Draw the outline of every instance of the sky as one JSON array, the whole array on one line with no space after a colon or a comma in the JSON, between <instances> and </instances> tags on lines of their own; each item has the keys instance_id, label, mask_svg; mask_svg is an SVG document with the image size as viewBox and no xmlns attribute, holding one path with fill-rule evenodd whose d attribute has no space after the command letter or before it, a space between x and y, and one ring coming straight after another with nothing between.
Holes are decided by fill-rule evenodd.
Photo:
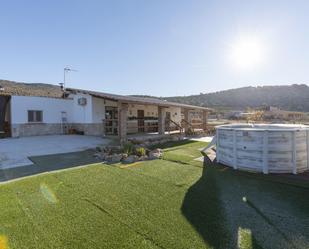
<instances>
[{"instance_id":1,"label":"sky","mask_svg":"<svg viewBox=\"0 0 309 249\"><path fill-rule=\"evenodd\" d=\"M35 82L57 84L63 81L63 68L68 66L79 71L68 73L66 86L121 94L141 94L161 96L179 96L211 92L246 86L269 85L307 84L309 75L309 1L291 0L244 1L230 0L225 1L191 0L83 0L55 0L51 1L11 0L1 2L0 29L0 79L12 80L31 83Z\"/></svg>"}]
</instances>

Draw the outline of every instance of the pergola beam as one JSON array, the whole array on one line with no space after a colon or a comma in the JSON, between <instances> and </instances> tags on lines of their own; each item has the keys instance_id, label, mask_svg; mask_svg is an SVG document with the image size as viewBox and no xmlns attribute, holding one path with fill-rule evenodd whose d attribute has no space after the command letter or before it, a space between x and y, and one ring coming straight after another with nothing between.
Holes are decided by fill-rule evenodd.
<instances>
[{"instance_id":1,"label":"pergola beam","mask_svg":"<svg viewBox=\"0 0 309 249\"><path fill-rule=\"evenodd\" d=\"M118 102L118 135L120 140L120 144L122 145L127 142L127 122L128 104L126 103Z\"/></svg>"},{"instance_id":2,"label":"pergola beam","mask_svg":"<svg viewBox=\"0 0 309 249\"><path fill-rule=\"evenodd\" d=\"M162 135L163 134L165 134L165 110L163 110L167 107L159 106L158 107L158 133Z\"/></svg>"},{"instance_id":3,"label":"pergola beam","mask_svg":"<svg viewBox=\"0 0 309 249\"><path fill-rule=\"evenodd\" d=\"M204 110L203 109L202 118L202 122L203 130L206 131L207 129L207 123L208 111Z\"/></svg>"},{"instance_id":4,"label":"pergola beam","mask_svg":"<svg viewBox=\"0 0 309 249\"><path fill-rule=\"evenodd\" d=\"M189 129L189 123L190 125L189 116L189 112L190 110L186 108L184 110L183 108L184 119L185 123L184 121L184 132L187 133Z\"/></svg>"}]
</instances>

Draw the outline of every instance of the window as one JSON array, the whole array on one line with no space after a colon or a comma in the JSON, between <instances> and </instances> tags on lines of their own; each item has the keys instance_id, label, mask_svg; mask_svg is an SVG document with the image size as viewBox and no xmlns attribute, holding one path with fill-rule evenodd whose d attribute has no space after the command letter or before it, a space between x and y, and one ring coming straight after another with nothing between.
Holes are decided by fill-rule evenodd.
<instances>
[{"instance_id":1,"label":"window","mask_svg":"<svg viewBox=\"0 0 309 249\"><path fill-rule=\"evenodd\" d=\"M43 122L43 112L38 110L28 110L28 121L29 123L34 122Z\"/></svg>"}]
</instances>

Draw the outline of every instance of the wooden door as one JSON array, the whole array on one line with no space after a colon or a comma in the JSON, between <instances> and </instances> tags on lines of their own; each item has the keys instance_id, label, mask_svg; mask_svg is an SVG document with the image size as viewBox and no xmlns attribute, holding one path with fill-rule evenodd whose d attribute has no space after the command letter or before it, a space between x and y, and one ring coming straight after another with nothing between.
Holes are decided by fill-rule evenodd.
<instances>
[{"instance_id":1,"label":"wooden door","mask_svg":"<svg viewBox=\"0 0 309 249\"><path fill-rule=\"evenodd\" d=\"M170 127L171 113L170 112L166 112L165 118L165 122L166 130L168 130L169 132Z\"/></svg>"},{"instance_id":2,"label":"wooden door","mask_svg":"<svg viewBox=\"0 0 309 249\"><path fill-rule=\"evenodd\" d=\"M118 133L118 111L117 107L112 107L106 106L105 109L105 134L108 135L117 135Z\"/></svg>"},{"instance_id":3,"label":"wooden door","mask_svg":"<svg viewBox=\"0 0 309 249\"><path fill-rule=\"evenodd\" d=\"M145 126L144 117L144 110L138 110L137 112L138 128L138 132L145 132L145 131L144 124Z\"/></svg>"}]
</instances>

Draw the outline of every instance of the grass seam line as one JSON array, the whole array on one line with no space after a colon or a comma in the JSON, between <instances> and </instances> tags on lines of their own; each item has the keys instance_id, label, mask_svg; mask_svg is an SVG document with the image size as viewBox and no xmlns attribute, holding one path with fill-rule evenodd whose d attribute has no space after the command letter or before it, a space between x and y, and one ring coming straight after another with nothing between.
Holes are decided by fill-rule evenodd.
<instances>
[{"instance_id":1,"label":"grass seam line","mask_svg":"<svg viewBox=\"0 0 309 249\"><path fill-rule=\"evenodd\" d=\"M115 220L116 220L120 223L125 226L130 230L135 232L135 233L139 235L145 239L149 241L156 246L162 249L168 249L159 244L151 238L145 234L133 228L133 227L117 218L111 213L107 210L105 209L100 205L92 201L88 198L81 199L87 202L102 212L106 214Z\"/></svg>"},{"instance_id":2,"label":"grass seam line","mask_svg":"<svg viewBox=\"0 0 309 249\"><path fill-rule=\"evenodd\" d=\"M41 175L45 175L50 174L57 173L65 171L69 171L71 170L83 168L91 166L93 166L98 165L103 163L98 162L100 163L96 163L90 164L82 165L74 167L67 168L55 170L48 171L35 174L21 177L18 178L0 182L0 186L3 185L13 182L19 181L22 180L29 178L36 177Z\"/></svg>"}]
</instances>

